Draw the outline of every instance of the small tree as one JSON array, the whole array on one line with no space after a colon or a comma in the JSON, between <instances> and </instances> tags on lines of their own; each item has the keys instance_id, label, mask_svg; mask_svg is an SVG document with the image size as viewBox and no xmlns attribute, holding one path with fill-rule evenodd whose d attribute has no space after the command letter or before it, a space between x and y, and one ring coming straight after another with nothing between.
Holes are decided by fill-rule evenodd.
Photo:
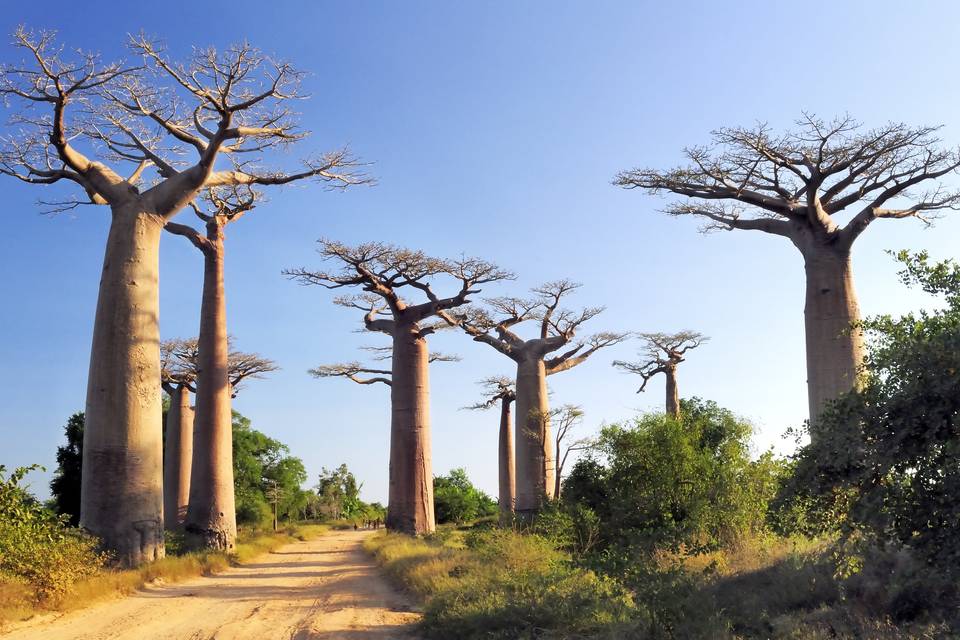
<instances>
[{"instance_id":1,"label":"small tree","mask_svg":"<svg viewBox=\"0 0 960 640\"><path fill-rule=\"evenodd\" d=\"M667 213L676 216L692 215L705 220L704 229L753 230L786 238L799 250L804 260L806 280L805 332L810 420L814 421L826 402L854 388L863 353L861 332L850 328L860 317L851 264L853 242L876 220L915 218L927 224L936 213L960 206L960 191L946 188L938 181L960 168L960 152L942 147L933 127L892 123L868 131L849 116L829 121L805 114L795 130L776 136L764 123L752 128L723 128L713 132L713 145L685 149L689 164L669 170L639 169L618 173L614 183L625 188L641 188L650 193L669 192L685 198L668 206ZM845 224L838 220L847 213L851 215Z\"/></svg>"},{"instance_id":2,"label":"small tree","mask_svg":"<svg viewBox=\"0 0 960 640\"><path fill-rule=\"evenodd\" d=\"M610 332L598 333L581 342L573 342L581 325L601 312L603 308L595 307L585 308L577 312L559 307L564 298L581 286L566 279L545 284L533 290L534 296L528 299L509 297L488 299L485 308L473 308L456 319L462 329L476 341L487 344L514 361L517 366L516 389L518 423L516 453L516 490L515 511L528 516L539 510L546 500L552 499L555 488L556 463L553 438L550 427L546 377L572 368L582 363L598 350L620 343L629 334ZM516 331L515 326L528 321L537 322L538 330L536 337L524 339ZM547 356L565 347L569 348L553 357Z\"/></svg>"},{"instance_id":3,"label":"small tree","mask_svg":"<svg viewBox=\"0 0 960 640\"><path fill-rule=\"evenodd\" d=\"M555 480L554 498L559 498L561 494L563 472L570 453L589 449L592 445L592 440L588 438L579 438L571 441L572 432L582 425L584 414L581 407L569 404L553 410L551 420L556 424L555 437L555 450L557 454L557 470Z\"/></svg>"},{"instance_id":4,"label":"small tree","mask_svg":"<svg viewBox=\"0 0 960 640\"><path fill-rule=\"evenodd\" d=\"M254 161L271 148L304 139L287 104L300 97L298 87L302 74L287 63L274 61L248 44L236 45L221 51L198 48L184 65L170 60L161 46L142 35L130 38L129 45L140 64L102 63L96 55L57 47L52 33L33 34L20 27L14 34L14 45L26 54L23 63L0 67L0 93L15 109L11 127L0 145L0 173L33 185L70 184L83 196L46 203L51 211L90 205L109 206L111 214L95 317L87 391L80 524L103 540L121 563L135 565L163 556L162 448L159 340L159 243L163 227L205 188L284 184L310 177L338 187L358 182L355 161L342 149L305 162L300 172L257 169ZM126 163L128 170L114 168Z\"/></svg>"},{"instance_id":5,"label":"small tree","mask_svg":"<svg viewBox=\"0 0 960 640\"><path fill-rule=\"evenodd\" d=\"M353 247L327 240L320 240L320 254L324 260L336 263L341 269L336 272L295 269L284 272L299 282L331 289L347 287L360 288L366 295L339 297L335 303L363 311L366 330L388 334L392 339L391 362L391 409L390 480L387 527L414 534L429 533L435 529L433 509L429 409L429 390L427 338L445 322L454 323L448 312L468 303L470 296L480 292L480 285L512 278L511 274L486 261L470 258L447 260L381 243L368 243ZM441 297L434 292L433 281L445 277L459 283L459 290L451 296ZM410 303L400 295L405 292L418 293L427 300L416 304Z\"/></svg>"},{"instance_id":6,"label":"small tree","mask_svg":"<svg viewBox=\"0 0 960 640\"><path fill-rule=\"evenodd\" d=\"M679 364L685 361L684 357L687 352L699 346L710 338L699 333L690 331L683 331L674 334L654 333L642 333L638 336L645 341L645 347L641 354L643 360L638 362L614 361L613 366L642 376L643 382L637 393L643 392L649 380L659 374L664 374L666 378L666 400L665 411L669 415L679 419L680 405L677 381L677 369Z\"/></svg>"},{"instance_id":7,"label":"small tree","mask_svg":"<svg viewBox=\"0 0 960 640\"><path fill-rule=\"evenodd\" d=\"M437 523L463 523L496 514L496 506L491 498L473 485L463 468L452 469L447 476L437 476L434 480L434 489Z\"/></svg>"},{"instance_id":8,"label":"small tree","mask_svg":"<svg viewBox=\"0 0 960 640\"><path fill-rule=\"evenodd\" d=\"M511 411L511 405L517 399L513 381L505 377L490 377L479 382L484 388L485 400L464 408L474 410L486 410L500 402L500 414L498 448L498 478L499 508L502 524L508 524L513 518L515 499L515 473L514 438Z\"/></svg>"}]
</instances>

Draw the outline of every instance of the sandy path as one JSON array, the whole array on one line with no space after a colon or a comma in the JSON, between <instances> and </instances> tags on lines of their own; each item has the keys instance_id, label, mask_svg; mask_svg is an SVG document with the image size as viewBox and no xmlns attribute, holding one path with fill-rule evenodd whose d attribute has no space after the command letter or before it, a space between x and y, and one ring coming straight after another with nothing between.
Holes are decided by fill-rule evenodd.
<instances>
[{"instance_id":1,"label":"sandy path","mask_svg":"<svg viewBox=\"0 0 960 640\"><path fill-rule=\"evenodd\" d=\"M0 634L4 640L38 639L49 640L232 640L236 639L359 640L411 639L411 627L419 615L409 612L409 601L387 584L360 544L370 531L332 531L311 541L292 543L241 567L232 568L217 576L192 579L175 585L152 587L122 599L101 603L54 620L22 627L7 635Z\"/></svg>"}]
</instances>

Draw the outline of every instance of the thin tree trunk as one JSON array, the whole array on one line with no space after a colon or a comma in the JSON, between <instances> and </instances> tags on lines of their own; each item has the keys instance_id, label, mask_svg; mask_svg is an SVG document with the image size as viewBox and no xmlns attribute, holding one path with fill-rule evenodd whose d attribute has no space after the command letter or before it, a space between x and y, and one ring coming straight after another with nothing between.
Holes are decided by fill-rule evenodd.
<instances>
[{"instance_id":1,"label":"thin tree trunk","mask_svg":"<svg viewBox=\"0 0 960 640\"><path fill-rule=\"evenodd\" d=\"M511 410L512 401L508 398L502 398L501 403L501 411L499 435L499 507L501 524L509 524L513 517L515 499L514 450L513 430Z\"/></svg>"},{"instance_id":2,"label":"thin tree trunk","mask_svg":"<svg viewBox=\"0 0 960 640\"><path fill-rule=\"evenodd\" d=\"M428 345L416 327L397 323L393 338L391 399L392 412L387 527L410 534L432 533L435 529L429 407Z\"/></svg>"},{"instance_id":3,"label":"thin tree trunk","mask_svg":"<svg viewBox=\"0 0 960 640\"><path fill-rule=\"evenodd\" d=\"M860 331L851 331L851 324L859 319L859 308L855 292L849 251L839 251L829 248L817 248L804 251L806 282L805 326L809 409L811 421L815 420L826 403L853 389L857 381L857 369L863 358L863 341Z\"/></svg>"},{"instance_id":4,"label":"thin tree trunk","mask_svg":"<svg viewBox=\"0 0 960 640\"><path fill-rule=\"evenodd\" d=\"M680 418L680 406L677 381L677 373L675 367L668 367L665 373L666 377L666 397L665 410L668 415L676 419Z\"/></svg>"},{"instance_id":5,"label":"thin tree trunk","mask_svg":"<svg viewBox=\"0 0 960 640\"><path fill-rule=\"evenodd\" d=\"M117 561L130 567L163 557L162 420L158 315L159 244L163 221L155 215L118 207L113 211L102 270L94 327L86 400L81 489L81 526L102 539L104 547L114 553Z\"/></svg>"},{"instance_id":6,"label":"thin tree trunk","mask_svg":"<svg viewBox=\"0 0 960 640\"><path fill-rule=\"evenodd\" d=\"M541 358L530 357L519 360L516 385L517 405L516 463L516 496L515 511L526 518L537 512L553 496L555 480L555 462L549 416L549 408L546 385L545 365Z\"/></svg>"},{"instance_id":7,"label":"thin tree trunk","mask_svg":"<svg viewBox=\"0 0 960 640\"><path fill-rule=\"evenodd\" d=\"M164 512L165 528L169 530L181 530L185 520L189 497L193 444L193 428L194 416L189 389L177 384L171 392L171 403L168 411L164 461Z\"/></svg>"},{"instance_id":8,"label":"thin tree trunk","mask_svg":"<svg viewBox=\"0 0 960 640\"><path fill-rule=\"evenodd\" d=\"M198 349L198 369L192 474L189 504L185 526L190 548L234 549L236 538L236 523L232 452L231 388L228 376L228 354L226 308L224 284L224 252L222 226L212 223L207 225L207 236L212 246L204 251L204 276Z\"/></svg>"}]
</instances>

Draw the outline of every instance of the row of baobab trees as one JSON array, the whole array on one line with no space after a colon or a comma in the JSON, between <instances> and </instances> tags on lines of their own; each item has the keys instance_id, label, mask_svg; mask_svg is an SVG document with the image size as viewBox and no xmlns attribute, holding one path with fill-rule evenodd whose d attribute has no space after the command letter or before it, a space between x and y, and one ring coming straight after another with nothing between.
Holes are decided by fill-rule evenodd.
<instances>
[{"instance_id":1,"label":"row of baobab trees","mask_svg":"<svg viewBox=\"0 0 960 640\"><path fill-rule=\"evenodd\" d=\"M288 104L300 95L301 72L244 44L222 50L198 49L184 62L175 61L158 43L142 35L128 39L134 62L104 62L94 54L59 48L51 33L32 33L20 27L12 40L23 59L0 68L0 91L12 113L0 147L0 173L34 185L67 185L75 191L41 200L49 212L103 205L111 212L94 322L87 392L80 522L124 563L134 565L163 555L163 506L159 305L159 245L163 229L186 237L204 253L204 286L198 347L197 430L209 429L210 467L222 470L229 457L230 382L223 275L225 227L255 208L266 188L309 179L335 189L372 182L361 164L344 149L309 155L295 171L263 168L274 147L299 144L306 138ZM810 416L815 419L824 403L855 386L863 339L852 327L859 317L851 264L853 242L877 219L929 218L960 205L960 193L940 181L960 167L960 154L936 139L937 128L893 123L867 130L847 116L829 121L805 114L794 130L778 135L765 126L718 129L710 146L686 148L687 164L671 170L641 169L622 172L613 181L621 187L676 195L666 212L705 220L707 228L751 230L786 238L802 253L806 276L805 328ZM515 361L517 414L523 421L543 414L546 374L570 368L623 334L599 334L581 345L574 340L575 329L597 311L559 311L559 301L571 284L560 281L537 290L531 300L496 299L478 308L462 309L484 284L506 278L508 273L481 260L439 262L419 255L376 243L353 248L326 242L321 251L345 268L332 274L295 269L294 278L334 288L357 287L361 293L342 302L362 311L369 330L390 335L392 398L390 524L405 531L429 530L429 423L426 416L427 337L440 323L451 323ZM549 497L547 458L517 439L517 510L535 509ZM192 523L194 544L223 548L233 544L231 500L215 498ZM446 299L426 285L433 275L457 278L462 287ZM539 322L540 333L524 340L512 328L524 318ZM199 217L203 231L172 221L188 207ZM226 495L225 476L211 470L214 494ZM400 286L424 297L416 305L399 298Z\"/></svg>"},{"instance_id":2,"label":"row of baobab trees","mask_svg":"<svg viewBox=\"0 0 960 640\"><path fill-rule=\"evenodd\" d=\"M320 366L310 371L317 377L343 377L364 385L379 383L391 386L391 428L387 527L417 534L435 530L430 430L429 363L452 358L430 351L427 338L440 329L456 328L475 341L486 344L513 362L515 378L495 377L484 382L489 396L477 408L500 404L499 455L499 505L505 521L515 515L528 518L553 499L558 487L557 442L552 433L547 378L582 364L599 350L621 343L633 334L629 332L602 331L583 339L576 338L583 325L603 311L602 307L568 308L563 303L580 285L567 280L551 281L533 289L528 297L494 297L479 303L471 299L487 284L515 279L513 274L487 261L474 258L443 259L377 242L350 246L331 240L320 240L319 254L335 268L328 270L290 269L284 273L303 284L359 291L334 298L335 304L360 311L366 330L388 335L392 344L384 350L390 369L356 362ZM649 379L662 372L667 378L666 411L678 415L677 368L686 353L706 339L696 332L674 334L640 334L646 344L645 360L636 363L617 361L613 364L643 376L642 391ZM519 426L513 434L511 404L515 403ZM454 283L448 291L438 291L438 279ZM519 327L533 324L534 330L526 335Z\"/></svg>"}]
</instances>

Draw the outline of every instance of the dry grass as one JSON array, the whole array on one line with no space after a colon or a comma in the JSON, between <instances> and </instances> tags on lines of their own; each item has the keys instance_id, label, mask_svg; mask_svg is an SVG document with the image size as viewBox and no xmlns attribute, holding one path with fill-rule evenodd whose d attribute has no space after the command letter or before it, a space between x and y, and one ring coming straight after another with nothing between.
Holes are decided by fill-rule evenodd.
<instances>
[{"instance_id":1,"label":"dry grass","mask_svg":"<svg viewBox=\"0 0 960 640\"><path fill-rule=\"evenodd\" d=\"M420 599L425 608L420 633L427 638L458 638L462 640L506 638L593 638L612 633L614 638L630 624L636 611L628 594L616 584L589 571L571 566L566 555L544 538L505 531L486 531L467 535L456 530L443 530L438 534L423 540L398 534L375 535L365 542L366 549L373 554L390 578Z\"/></svg>"},{"instance_id":2,"label":"dry grass","mask_svg":"<svg viewBox=\"0 0 960 640\"><path fill-rule=\"evenodd\" d=\"M198 576L215 574L235 564L242 564L295 540L307 540L323 534L329 527L322 525L301 525L288 527L277 533L257 533L241 536L234 553L212 552L197 552L167 557L136 569L106 571L76 584L68 594L55 600L36 604L29 585L0 579L0 628L7 624L51 612L64 612L82 608L99 601L132 593L148 584L173 583Z\"/></svg>"}]
</instances>

